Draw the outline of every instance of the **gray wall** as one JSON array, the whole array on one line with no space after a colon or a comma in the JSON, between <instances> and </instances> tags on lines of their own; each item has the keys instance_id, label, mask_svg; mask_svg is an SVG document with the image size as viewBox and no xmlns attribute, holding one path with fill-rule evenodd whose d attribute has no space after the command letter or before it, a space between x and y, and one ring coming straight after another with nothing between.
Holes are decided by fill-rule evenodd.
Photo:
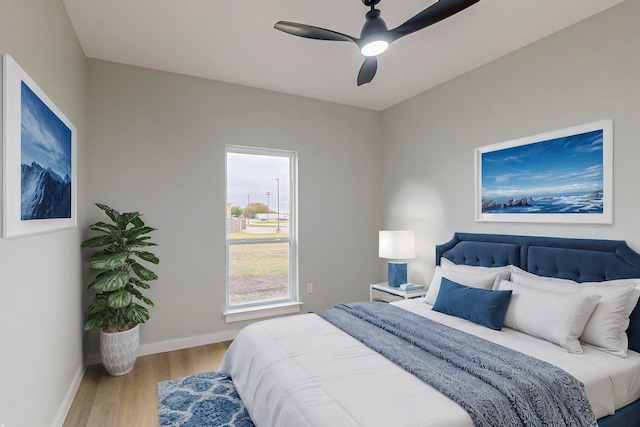
<instances>
[{"instance_id":1,"label":"gray wall","mask_svg":"<svg viewBox=\"0 0 640 427\"><path fill-rule=\"evenodd\" d=\"M79 228L7 240L0 240L0 373L0 424L4 423L8 427L61 425L83 371L82 354L82 313L81 296L84 286L81 281L80 244L82 232ZM78 211L81 223L84 215L85 76L85 60L61 0L0 0L0 53L9 53L78 129Z\"/></svg>"},{"instance_id":2,"label":"gray wall","mask_svg":"<svg viewBox=\"0 0 640 427\"><path fill-rule=\"evenodd\" d=\"M417 259L409 263L410 280L429 283L434 263L434 245L448 241L454 231L626 239L633 248L640 251L640 231L638 225L640 199L637 195L638 167L640 156L640 53L638 49L640 1L627 1L587 20L406 101L383 112L383 153L384 223L386 227L416 229ZM614 120L614 217L612 225L481 223L474 221L474 148L609 118Z\"/></svg>"},{"instance_id":3,"label":"gray wall","mask_svg":"<svg viewBox=\"0 0 640 427\"><path fill-rule=\"evenodd\" d=\"M377 252L377 233L382 221L381 194L381 113L218 82L89 59L87 69L87 102L88 152L87 156L88 216L91 222L100 219L100 212L88 204L101 201L120 211L139 210L148 224L158 228L155 239L160 245L155 251L162 261L155 270L160 277L147 295L155 302L150 321L141 328L141 352L189 345L189 337L212 341L242 327L245 323L225 324L222 316L225 306L225 144L243 145L295 150L299 156L299 273L303 312L330 307L338 302L368 299L368 284L380 280ZM98 352L95 334L90 334L89 354ZM307 282L314 282L314 294L306 294Z\"/></svg>"}]
</instances>

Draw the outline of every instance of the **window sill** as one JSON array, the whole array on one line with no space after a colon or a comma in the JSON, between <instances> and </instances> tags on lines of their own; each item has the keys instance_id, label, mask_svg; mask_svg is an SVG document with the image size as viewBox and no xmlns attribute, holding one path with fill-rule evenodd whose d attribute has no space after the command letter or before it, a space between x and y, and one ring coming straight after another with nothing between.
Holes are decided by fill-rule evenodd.
<instances>
[{"instance_id":1,"label":"window sill","mask_svg":"<svg viewBox=\"0 0 640 427\"><path fill-rule=\"evenodd\" d=\"M300 312L301 307L303 303L299 301L292 301L283 303L236 309L229 309L223 313L225 317L225 322L230 323L269 317L274 316L296 313Z\"/></svg>"}]
</instances>

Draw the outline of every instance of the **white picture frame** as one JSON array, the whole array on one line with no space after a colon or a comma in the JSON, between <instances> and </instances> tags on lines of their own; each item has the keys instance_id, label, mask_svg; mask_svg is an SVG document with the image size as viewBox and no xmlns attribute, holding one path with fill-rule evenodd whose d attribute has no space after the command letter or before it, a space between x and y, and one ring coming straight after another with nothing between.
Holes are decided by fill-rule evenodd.
<instances>
[{"instance_id":1,"label":"white picture frame","mask_svg":"<svg viewBox=\"0 0 640 427\"><path fill-rule=\"evenodd\" d=\"M475 221L553 223L608 224L613 223L613 120L608 119L559 130L489 145L475 149Z\"/></svg>"},{"instance_id":2,"label":"white picture frame","mask_svg":"<svg viewBox=\"0 0 640 427\"><path fill-rule=\"evenodd\" d=\"M77 129L35 82L27 74L9 54L3 54L2 59L2 95L3 197L3 238L11 238L69 228L77 226Z\"/></svg>"}]
</instances>

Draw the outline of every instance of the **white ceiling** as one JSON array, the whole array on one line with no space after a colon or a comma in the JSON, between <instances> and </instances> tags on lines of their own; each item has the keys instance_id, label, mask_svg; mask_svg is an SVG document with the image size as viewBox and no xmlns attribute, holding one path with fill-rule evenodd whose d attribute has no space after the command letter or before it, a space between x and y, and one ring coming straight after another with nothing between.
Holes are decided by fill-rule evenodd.
<instances>
[{"instance_id":1,"label":"white ceiling","mask_svg":"<svg viewBox=\"0 0 640 427\"><path fill-rule=\"evenodd\" d=\"M356 77L363 60L356 45L351 43L303 39L276 30L272 27L279 19L327 28L358 37L368 8L356 0L63 0L84 52L89 57L249 86L377 110L382 110L615 5L624 0L483 0L464 11L432 26L398 40L379 59L378 73L371 83L357 87ZM432 4L435 0L382 0L378 6L389 28L394 28Z\"/></svg>"}]
</instances>

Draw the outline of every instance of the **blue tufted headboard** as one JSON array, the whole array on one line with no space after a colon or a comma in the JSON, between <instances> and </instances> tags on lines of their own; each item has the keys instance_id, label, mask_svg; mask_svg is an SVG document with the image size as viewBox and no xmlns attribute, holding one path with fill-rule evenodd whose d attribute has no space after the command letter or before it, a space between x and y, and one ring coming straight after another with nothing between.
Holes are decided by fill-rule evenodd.
<instances>
[{"instance_id":1,"label":"blue tufted headboard","mask_svg":"<svg viewBox=\"0 0 640 427\"><path fill-rule=\"evenodd\" d=\"M568 279L580 282L595 282L627 278L640 278L640 255L628 247L625 241L509 235L464 233L456 233L449 242L436 246L436 263L440 264L440 258L444 257L458 264L490 267L494 266L515 265L536 275ZM638 304L631 315L630 325L627 331L630 349L640 352L640 309Z\"/></svg>"}]
</instances>

